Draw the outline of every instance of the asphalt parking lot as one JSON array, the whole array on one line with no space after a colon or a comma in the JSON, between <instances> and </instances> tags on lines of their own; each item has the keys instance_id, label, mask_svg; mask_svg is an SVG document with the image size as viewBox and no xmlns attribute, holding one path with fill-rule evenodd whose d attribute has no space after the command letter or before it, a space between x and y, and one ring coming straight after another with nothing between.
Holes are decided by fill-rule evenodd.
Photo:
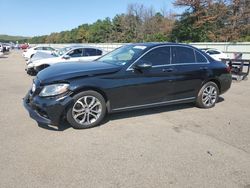
<instances>
[{"instance_id":1,"label":"asphalt parking lot","mask_svg":"<svg viewBox=\"0 0 250 188\"><path fill-rule=\"evenodd\" d=\"M0 107L0 187L113 187L199 187L237 187L250 188L250 115L249 111L250 105L250 81L234 82L230 91L223 95L215 108L206 110L197 108L190 104L164 107L116 114L110 115L102 126L85 130L76 130L71 128L66 124L61 126L58 130L51 127L40 126L30 118L22 105L22 99L31 86L32 77L27 76L24 70L25 62L20 52L14 51L6 58L0 58Z\"/></svg>"}]
</instances>

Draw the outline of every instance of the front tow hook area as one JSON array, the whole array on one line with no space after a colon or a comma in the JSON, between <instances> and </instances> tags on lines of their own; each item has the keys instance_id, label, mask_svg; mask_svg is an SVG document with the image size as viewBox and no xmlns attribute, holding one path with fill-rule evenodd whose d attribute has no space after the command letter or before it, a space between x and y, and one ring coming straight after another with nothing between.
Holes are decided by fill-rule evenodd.
<instances>
[{"instance_id":1,"label":"front tow hook area","mask_svg":"<svg viewBox=\"0 0 250 188\"><path fill-rule=\"evenodd\" d=\"M30 102L28 98L27 99L27 95L24 99L23 97L23 104L25 108L28 112L30 117L39 123L47 124L51 124L52 123L51 120L48 119L42 116L34 109L30 106L29 102Z\"/></svg>"}]
</instances>

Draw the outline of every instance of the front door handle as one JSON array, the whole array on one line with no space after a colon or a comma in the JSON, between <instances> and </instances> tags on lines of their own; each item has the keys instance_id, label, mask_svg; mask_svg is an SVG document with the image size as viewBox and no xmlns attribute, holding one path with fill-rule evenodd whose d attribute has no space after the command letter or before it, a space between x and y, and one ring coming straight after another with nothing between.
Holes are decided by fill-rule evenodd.
<instances>
[{"instance_id":1,"label":"front door handle","mask_svg":"<svg viewBox=\"0 0 250 188\"><path fill-rule=\"evenodd\" d=\"M165 68L161 70L164 72L173 72L175 70L172 68L166 68L165 70Z\"/></svg>"}]
</instances>

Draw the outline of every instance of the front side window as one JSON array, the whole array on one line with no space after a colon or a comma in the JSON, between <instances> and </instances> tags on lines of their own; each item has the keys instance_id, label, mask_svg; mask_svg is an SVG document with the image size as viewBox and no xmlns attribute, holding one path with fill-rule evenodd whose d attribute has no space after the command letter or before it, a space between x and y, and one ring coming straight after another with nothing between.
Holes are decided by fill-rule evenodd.
<instances>
[{"instance_id":1,"label":"front side window","mask_svg":"<svg viewBox=\"0 0 250 188\"><path fill-rule=\"evenodd\" d=\"M194 50L191 48L179 46L173 46L171 47L172 51L172 64L180 64L195 63L196 61L195 62L195 57Z\"/></svg>"},{"instance_id":2,"label":"front side window","mask_svg":"<svg viewBox=\"0 0 250 188\"><path fill-rule=\"evenodd\" d=\"M152 66L162 65L169 64L170 64L170 47L159 47L157 48L152 50L142 57L140 60L141 61L147 62L152 64Z\"/></svg>"},{"instance_id":3,"label":"front side window","mask_svg":"<svg viewBox=\"0 0 250 188\"><path fill-rule=\"evenodd\" d=\"M71 57L81 57L82 55L82 49L75 49L71 51L66 55L69 55Z\"/></svg>"}]
</instances>

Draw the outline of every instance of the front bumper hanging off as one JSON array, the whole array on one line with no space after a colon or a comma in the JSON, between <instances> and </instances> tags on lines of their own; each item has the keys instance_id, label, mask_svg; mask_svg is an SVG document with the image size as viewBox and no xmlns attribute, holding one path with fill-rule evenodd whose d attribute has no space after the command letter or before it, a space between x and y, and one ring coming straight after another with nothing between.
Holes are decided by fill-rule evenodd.
<instances>
[{"instance_id":1,"label":"front bumper hanging off","mask_svg":"<svg viewBox=\"0 0 250 188\"><path fill-rule=\"evenodd\" d=\"M72 103L73 99L68 95L61 96L59 97L55 97L45 98L37 96L33 97L29 92L25 97L23 100L23 104L26 109L29 113L30 117L35 120L39 123L41 123L49 125L59 125L62 118L68 106Z\"/></svg>"}]
</instances>

